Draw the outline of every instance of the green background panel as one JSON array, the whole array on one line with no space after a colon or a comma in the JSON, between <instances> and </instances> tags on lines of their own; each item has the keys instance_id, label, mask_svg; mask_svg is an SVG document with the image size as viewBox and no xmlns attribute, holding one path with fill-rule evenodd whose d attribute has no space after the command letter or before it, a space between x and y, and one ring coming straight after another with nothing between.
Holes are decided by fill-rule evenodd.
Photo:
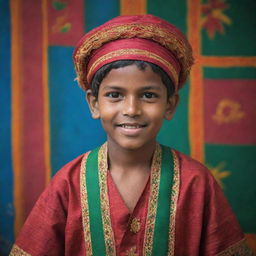
<instances>
[{"instance_id":1,"label":"green background panel","mask_svg":"<svg viewBox=\"0 0 256 256\"><path fill-rule=\"evenodd\" d=\"M189 155L190 152L189 147L189 142L188 119L188 103L189 91L189 87L190 86L186 85L180 91L180 101L177 108L173 118L171 121L165 121L158 136L158 141L163 144L169 146Z\"/></svg>"},{"instance_id":2,"label":"green background panel","mask_svg":"<svg viewBox=\"0 0 256 256\"><path fill-rule=\"evenodd\" d=\"M205 162L207 166L217 167L219 163L224 161L225 165L222 169L222 171L230 171L231 175L221 180L224 185L223 190L229 201L242 227L244 232L249 233L256 233L256 202L255 169L255 164L256 146L228 145L218 145L206 144L205 147L206 160Z\"/></svg>"},{"instance_id":3,"label":"green background panel","mask_svg":"<svg viewBox=\"0 0 256 256\"><path fill-rule=\"evenodd\" d=\"M204 78L207 79L255 79L256 77L256 68L244 67L223 68L218 68L204 67L203 70Z\"/></svg>"},{"instance_id":4,"label":"green background panel","mask_svg":"<svg viewBox=\"0 0 256 256\"><path fill-rule=\"evenodd\" d=\"M87 32L96 27L106 22L110 19L120 15L120 7L119 0L109 0L105 1L99 0L83 0L84 2L84 6L85 10L84 11L84 15L85 31Z\"/></svg>"},{"instance_id":5,"label":"green background panel","mask_svg":"<svg viewBox=\"0 0 256 256\"><path fill-rule=\"evenodd\" d=\"M206 33L205 29L202 30L202 51L203 55L224 56L248 56L255 55L256 51L256 44L251 42L255 42L256 38L255 27L256 29L256 0L245 0L241 1L231 0L224 1L229 5L229 8L223 11L223 15L224 14L229 17L232 21L232 25L223 24L224 28L224 34L216 33L214 38L210 39Z\"/></svg>"},{"instance_id":6,"label":"green background panel","mask_svg":"<svg viewBox=\"0 0 256 256\"><path fill-rule=\"evenodd\" d=\"M183 33L186 33L187 22L186 18L187 10L186 1L182 0L183 1L169 0L156 1L154 0L148 0L147 3L147 12L154 15L158 16L172 23L180 29L181 29Z\"/></svg>"}]
</instances>

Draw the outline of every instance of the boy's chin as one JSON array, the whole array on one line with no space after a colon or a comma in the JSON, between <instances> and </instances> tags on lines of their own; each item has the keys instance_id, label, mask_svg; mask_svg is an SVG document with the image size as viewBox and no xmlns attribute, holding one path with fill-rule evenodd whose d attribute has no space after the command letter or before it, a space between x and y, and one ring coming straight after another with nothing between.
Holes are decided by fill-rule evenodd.
<instances>
[{"instance_id":1,"label":"boy's chin","mask_svg":"<svg viewBox=\"0 0 256 256\"><path fill-rule=\"evenodd\" d=\"M150 146L154 147L156 143L156 141L155 140L148 142L138 141L131 139L133 140L128 140L120 142L114 142L114 145L113 144L113 140L111 143L110 141L110 146L112 145L113 147L115 144L115 146L121 150L133 151L136 150L143 150L147 148L147 150Z\"/></svg>"}]
</instances>

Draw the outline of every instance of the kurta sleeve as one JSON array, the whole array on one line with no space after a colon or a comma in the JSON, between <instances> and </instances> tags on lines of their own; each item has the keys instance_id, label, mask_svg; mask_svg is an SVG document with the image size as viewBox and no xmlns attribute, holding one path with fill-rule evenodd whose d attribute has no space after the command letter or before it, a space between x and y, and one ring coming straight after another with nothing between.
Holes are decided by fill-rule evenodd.
<instances>
[{"instance_id":1,"label":"kurta sleeve","mask_svg":"<svg viewBox=\"0 0 256 256\"><path fill-rule=\"evenodd\" d=\"M68 255L67 252L80 252L84 249L83 240L83 233L81 217L80 197L79 188L79 175L81 160L81 156L68 164L59 171L39 198L31 212L18 236L10 254L15 256L22 255L26 256L29 255L38 256L45 255L49 256Z\"/></svg>"},{"instance_id":2,"label":"kurta sleeve","mask_svg":"<svg viewBox=\"0 0 256 256\"><path fill-rule=\"evenodd\" d=\"M250 255L254 255L248 247L244 239L244 235L236 218L230 206L221 189L208 169L196 161L180 153L179 152L180 166L180 188L178 201L176 218L175 255L183 256L188 255L193 256L234 255L241 256Z\"/></svg>"}]
</instances>

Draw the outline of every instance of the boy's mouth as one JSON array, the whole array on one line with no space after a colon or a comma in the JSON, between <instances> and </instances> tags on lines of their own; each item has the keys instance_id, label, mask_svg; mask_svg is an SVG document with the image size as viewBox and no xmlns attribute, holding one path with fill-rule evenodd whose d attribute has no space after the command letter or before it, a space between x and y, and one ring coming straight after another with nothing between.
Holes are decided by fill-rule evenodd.
<instances>
[{"instance_id":1,"label":"boy's mouth","mask_svg":"<svg viewBox=\"0 0 256 256\"><path fill-rule=\"evenodd\" d=\"M119 124L116 126L121 127L127 129L137 129L141 128L146 127L146 125L134 123L135 124L127 123L121 123L123 124Z\"/></svg>"}]
</instances>

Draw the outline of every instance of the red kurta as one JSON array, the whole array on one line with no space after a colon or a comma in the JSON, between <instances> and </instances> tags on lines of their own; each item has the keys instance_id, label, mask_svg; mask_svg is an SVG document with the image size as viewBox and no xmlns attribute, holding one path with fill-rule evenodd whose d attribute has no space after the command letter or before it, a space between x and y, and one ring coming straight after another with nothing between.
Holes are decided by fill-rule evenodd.
<instances>
[{"instance_id":1,"label":"red kurta","mask_svg":"<svg viewBox=\"0 0 256 256\"><path fill-rule=\"evenodd\" d=\"M175 241L174 256L223 255L253 255L246 246L243 234L221 190L210 173L204 166L181 153L177 153L180 167L179 195L177 204L175 222ZM80 167L83 156L79 156L60 170L40 197L32 211L18 237L10 255L31 255L35 256L44 255L85 255L84 229L83 231L80 191ZM144 235L150 187L150 183L148 182L133 212L130 213L119 193L109 173L108 176L108 188L110 207L111 222L114 233L117 255L142 255Z\"/></svg>"}]
</instances>

